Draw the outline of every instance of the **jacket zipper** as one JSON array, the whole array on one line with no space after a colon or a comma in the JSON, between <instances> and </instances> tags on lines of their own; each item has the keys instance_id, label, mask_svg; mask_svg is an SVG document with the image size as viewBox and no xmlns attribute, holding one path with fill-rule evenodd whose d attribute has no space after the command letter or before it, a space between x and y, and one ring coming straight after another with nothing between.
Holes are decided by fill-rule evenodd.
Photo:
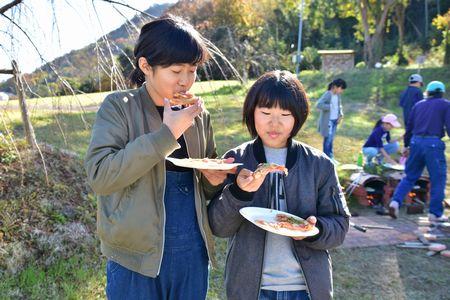
<instances>
[{"instance_id":1,"label":"jacket zipper","mask_svg":"<svg viewBox=\"0 0 450 300\"><path fill-rule=\"evenodd\" d=\"M309 294L310 294L310 290L308 284L304 270L300 260L295 249L294 242L293 240L292 243L292 250L295 257L301 268L305 282L306 287ZM288 199L285 187L285 182L283 179L283 188L285 192L286 206L286 212L289 212L288 207L288 203L287 199ZM310 297L311 299L311 294Z\"/></svg>"},{"instance_id":2,"label":"jacket zipper","mask_svg":"<svg viewBox=\"0 0 450 300\"><path fill-rule=\"evenodd\" d=\"M207 251L208 257L211 262L212 258L208 245L208 243L207 238L203 228L203 217L201 209L201 206L198 210L196 198L201 198L198 191L198 184L195 183L194 186L195 195L194 196L195 205L197 213L200 215L200 224L198 224L203 238L205 243L205 246ZM185 139L186 149L189 157L189 148L188 144ZM193 174L193 180L197 177L194 169ZM200 140L198 140L198 145L200 149ZM183 138L185 138L184 134L183 133ZM196 129L198 129L197 127L196 125Z\"/></svg>"},{"instance_id":3,"label":"jacket zipper","mask_svg":"<svg viewBox=\"0 0 450 300\"><path fill-rule=\"evenodd\" d=\"M160 260L158 269L157 273L157 277L159 275L162 263L164 253L165 241L165 228L166 216L164 200L165 198L166 177L166 174L165 159L163 163L165 165L163 166L164 172L164 185L162 202L163 208L163 227L162 244Z\"/></svg>"},{"instance_id":4,"label":"jacket zipper","mask_svg":"<svg viewBox=\"0 0 450 300\"><path fill-rule=\"evenodd\" d=\"M304 279L305 279L305 283L307 290L309 294L310 299L312 299L308 283L304 270L304 269L295 249L294 247L294 251L293 251L295 256L297 260L300 265L303 275Z\"/></svg>"},{"instance_id":5,"label":"jacket zipper","mask_svg":"<svg viewBox=\"0 0 450 300\"><path fill-rule=\"evenodd\" d=\"M334 208L337 215L339 215L339 205L336 200L335 195L336 195L336 191L334 187L330 188L332 189L332 198L333 208Z\"/></svg>"},{"instance_id":6,"label":"jacket zipper","mask_svg":"<svg viewBox=\"0 0 450 300\"><path fill-rule=\"evenodd\" d=\"M268 233L264 232L265 238L264 236L263 254L262 258L260 272L258 293L257 298L256 300L258 300L260 296L262 279L263 273L263 269L265 252L265 248L267 241L267 234ZM270 188L268 188L267 187L268 191L266 189L266 195L269 195L269 199L268 203L266 203L265 207L271 206L270 201ZM270 183L269 186L270 187Z\"/></svg>"},{"instance_id":7,"label":"jacket zipper","mask_svg":"<svg viewBox=\"0 0 450 300\"><path fill-rule=\"evenodd\" d=\"M260 298L261 287L263 272L264 259L265 253L265 248L267 241L267 233L264 233L265 237L265 240L263 250L263 258L261 262L260 275L259 282L259 286L258 291L257 300Z\"/></svg>"}]
</instances>

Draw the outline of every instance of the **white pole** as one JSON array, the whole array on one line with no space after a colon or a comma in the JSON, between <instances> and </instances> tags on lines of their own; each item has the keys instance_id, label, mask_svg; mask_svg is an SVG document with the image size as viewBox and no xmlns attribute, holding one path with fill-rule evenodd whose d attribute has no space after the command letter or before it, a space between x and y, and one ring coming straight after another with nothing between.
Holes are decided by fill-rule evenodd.
<instances>
[{"instance_id":1,"label":"white pole","mask_svg":"<svg viewBox=\"0 0 450 300\"><path fill-rule=\"evenodd\" d=\"M298 40L297 48L296 67L296 73L298 77L300 69L300 67L299 66L301 58L301 49L302 31L303 14L304 6L304 0L302 0L301 3L301 5L299 13L299 21Z\"/></svg>"}]
</instances>

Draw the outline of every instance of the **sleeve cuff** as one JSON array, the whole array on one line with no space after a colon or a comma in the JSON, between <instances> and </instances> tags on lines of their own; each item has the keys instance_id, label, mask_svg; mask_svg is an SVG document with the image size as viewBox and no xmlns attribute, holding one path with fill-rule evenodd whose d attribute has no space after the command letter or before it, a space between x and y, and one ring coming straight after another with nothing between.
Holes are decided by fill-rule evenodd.
<instances>
[{"instance_id":1,"label":"sleeve cuff","mask_svg":"<svg viewBox=\"0 0 450 300\"><path fill-rule=\"evenodd\" d=\"M319 239L323 232L323 227L319 219L317 219L316 227L319 229L319 233L313 236L307 237L302 240L302 241L309 242L313 242Z\"/></svg>"},{"instance_id":2,"label":"sleeve cuff","mask_svg":"<svg viewBox=\"0 0 450 300\"><path fill-rule=\"evenodd\" d=\"M151 139L149 136L149 139L153 144L162 157L165 157L169 155L175 150L179 148L180 148L180 146L170 130L167 126L167 125L163 123L161 127L157 132L151 133Z\"/></svg>"},{"instance_id":3,"label":"sleeve cuff","mask_svg":"<svg viewBox=\"0 0 450 300\"><path fill-rule=\"evenodd\" d=\"M238 186L236 182L235 182L231 184L229 188L231 194L237 199L244 201L251 201L253 198L254 192L247 192L243 190Z\"/></svg>"}]
</instances>

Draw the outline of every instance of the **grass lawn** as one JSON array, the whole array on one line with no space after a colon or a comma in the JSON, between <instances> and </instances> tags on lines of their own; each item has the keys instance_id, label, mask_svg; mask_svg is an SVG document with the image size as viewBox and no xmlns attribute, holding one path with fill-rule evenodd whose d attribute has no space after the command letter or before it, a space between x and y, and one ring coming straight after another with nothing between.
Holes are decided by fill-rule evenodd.
<instances>
[{"instance_id":1,"label":"grass lawn","mask_svg":"<svg viewBox=\"0 0 450 300\"><path fill-rule=\"evenodd\" d=\"M336 299L443 299L450 295L450 277L447 272L450 268L450 260L439 257L425 257L425 251L402 250L389 246L332 250L335 294ZM343 95L345 118L343 124L339 127L335 144L336 159L343 163L355 163L360 149L377 118L390 110L401 116L401 112L396 105L399 92L404 88L406 79L414 70L397 69L377 71L356 71L341 75L350 85ZM39 266L31 265L16 276L4 276L0 280L0 299L16 299L18 294L30 299L95 299L104 297L105 273L105 264L103 259L99 258L99 253L81 253L69 260L59 262L46 268ZM246 89L239 86L237 82L208 82L196 84L193 91L203 97L212 117L219 154L249 139L249 135L241 123L241 109ZM47 143L76 152L83 158L89 142L90 130L95 118L95 112L89 111L83 113L63 109L55 112L38 109L29 109L38 141ZM316 131L316 119L318 114L314 107L314 101L324 92L330 77L317 72L303 72L301 78L312 101L311 114L305 126L296 139L321 149L322 139ZM225 258L226 240L217 239L217 255L219 259L220 267L211 271L208 299L224 299L222 271ZM84 106L97 105L105 97L105 93L77 97L62 97L57 100L48 98L29 102L30 108L42 105L52 106L58 100L63 108L80 101ZM23 129L20 123L20 116L17 111L4 109L0 107L0 131L6 136L5 126L19 137ZM443 69L422 70L423 78L450 79L450 71ZM404 132L400 129L393 132L394 137L399 136ZM13 107L15 101L10 101L7 105ZM450 146L449 138L445 138L446 144ZM450 160L450 154L447 150L446 155Z\"/></svg>"}]
</instances>

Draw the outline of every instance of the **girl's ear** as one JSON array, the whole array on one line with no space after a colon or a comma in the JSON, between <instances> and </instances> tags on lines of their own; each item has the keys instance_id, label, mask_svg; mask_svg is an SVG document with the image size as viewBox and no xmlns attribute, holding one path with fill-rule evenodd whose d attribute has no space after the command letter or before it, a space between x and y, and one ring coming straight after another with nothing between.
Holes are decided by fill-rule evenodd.
<instances>
[{"instance_id":1,"label":"girl's ear","mask_svg":"<svg viewBox=\"0 0 450 300\"><path fill-rule=\"evenodd\" d=\"M144 74L148 76L152 71L152 67L148 64L147 59L144 57L140 57L138 60L138 64L140 69Z\"/></svg>"}]
</instances>

